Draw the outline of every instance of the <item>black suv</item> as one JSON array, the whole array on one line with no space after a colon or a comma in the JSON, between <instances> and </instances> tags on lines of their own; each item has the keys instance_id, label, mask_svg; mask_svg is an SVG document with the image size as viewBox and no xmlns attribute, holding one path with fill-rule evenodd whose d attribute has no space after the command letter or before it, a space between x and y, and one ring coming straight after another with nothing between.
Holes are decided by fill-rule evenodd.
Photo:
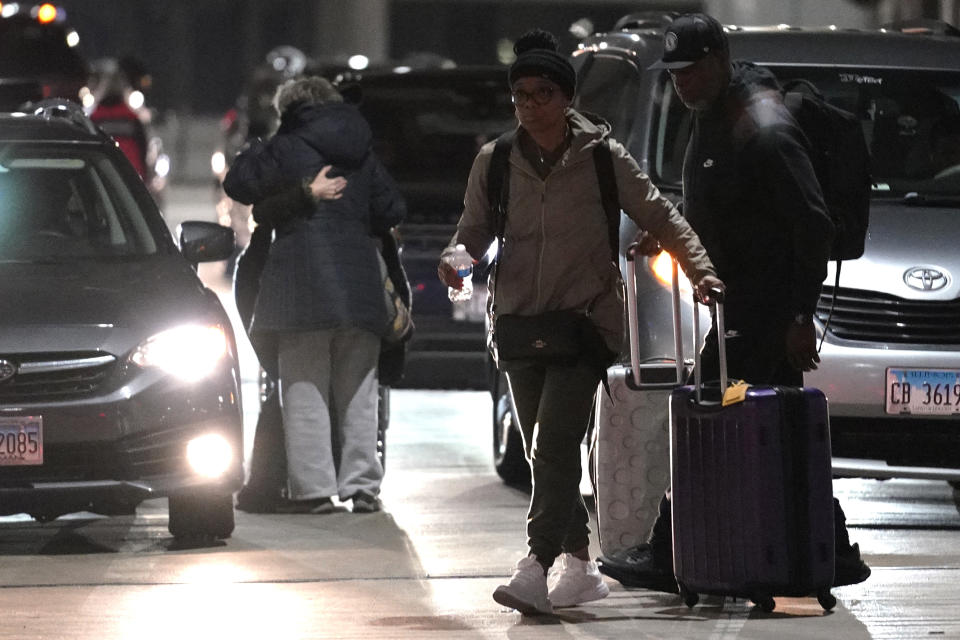
<instances>
[{"instance_id":1,"label":"black suv","mask_svg":"<svg viewBox=\"0 0 960 640\"><path fill-rule=\"evenodd\" d=\"M835 474L871 477L924 477L960 481L960 331L960 228L957 224L960 178L960 31L948 25L932 23L868 29L773 27L727 27L732 58L749 60L770 69L781 82L803 78L813 83L829 102L859 116L872 156L873 189L869 229L864 257L843 263L839 289L834 286L835 264L831 262L815 320L822 337L832 303L836 301L821 351L821 368L805 376L806 384L822 389L829 399ZM662 192L677 201L682 197L681 168L690 126L690 114L675 94L667 71L647 69L662 53L662 34L671 17L661 14L627 15L613 30L583 39L571 60L578 71L578 108L601 114ZM640 360L672 359L674 353L669 280L668 259L637 263ZM507 400L501 397L494 421L494 454L498 467L514 474L525 471ZM629 242L637 229L623 216L621 242ZM693 312L684 304L684 337L689 335Z\"/></svg>"},{"instance_id":2,"label":"black suv","mask_svg":"<svg viewBox=\"0 0 960 640\"><path fill-rule=\"evenodd\" d=\"M79 53L77 34L52 15L43 17L33 16L25 9L6 17L0 17L0 111L13 111L25 103L50 98L64 98L79 103L81 90L85 87L88 74L87 63ZM55 11L51 5L48 10Z\"/></svg>"},{"instance_id":3,"label":"black suv","mask_svg":"<svg viewBox=\"0 0 960 640\"><path fill-rule=\"evenodd\" d=\"M230 537L234 527L232 495L243 480L240 375L232 325L216 294L202 285L196 273L197 262L225 260L233 249L233 231L211 222L182 222L178 247L146 186L114 142L86 118L78 104L57 100L28 114L0 113L0 298L6 302L0 320L0 516L24 512L43 522L74 511L128 515L142 500L164 497L169 501L169 528L174 537Z\"/></svg>"},{"instance_id":4,"label":"black suv","mask_svg":"<svg viewBox=\"0 0 960 640\"><path fill-rule=\"evenodd\" d=\"M403 246L403 260L413 295L413 315L416 328L407 356L403 387L452 389L457 388L487 389L490 362L486 351L485 326L487 260L482 261L474 273L474 296L469 302L453 304L448 300L446 287L436 277L440 253L453 235L463 207L463 198L470 169L480 146L516 125L504 68L495 66L403 70L368 72L343 84L344 88L354 84L359 87L359 107L374 131L374 147L406 199L408 214L400 229Z\"/></svg>"}]
</instances>

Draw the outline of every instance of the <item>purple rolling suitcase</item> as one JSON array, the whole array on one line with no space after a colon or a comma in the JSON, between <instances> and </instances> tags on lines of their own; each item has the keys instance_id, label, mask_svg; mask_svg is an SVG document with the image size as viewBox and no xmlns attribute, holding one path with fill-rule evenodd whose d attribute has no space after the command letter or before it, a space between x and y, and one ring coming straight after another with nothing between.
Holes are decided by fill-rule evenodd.
<instances>
[{"instance_id":1,"label":"purple rolling suitcase","mask_svg":"<svg viewBox=\"0 0 960 640\"><path fill-rule=\"evenodd\" d=\"M722 407L719 400L707 401L698 374L696 384L675 389L670 400L671 461L674 570L683 600L690 608L698 602L700 593L749 598L765 611L774 610L774 596L804 596L815 594L821 606L829 611L837 602L830 592L834 574L834 532L831 457L827 401L818 389L751 385L742 401ZM720 389L727 389L725 347L720 339ZM698 356L694 371L699 372L699 327L694 313L694 330ZM717 305L718 335L724 336L722 303Z\"/></svg>"}]
</instances>

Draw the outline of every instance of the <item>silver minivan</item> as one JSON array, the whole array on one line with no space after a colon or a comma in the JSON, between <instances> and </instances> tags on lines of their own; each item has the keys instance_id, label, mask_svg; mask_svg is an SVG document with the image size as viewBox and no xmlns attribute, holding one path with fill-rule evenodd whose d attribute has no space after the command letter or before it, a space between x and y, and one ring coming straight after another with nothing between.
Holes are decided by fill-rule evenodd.
<instances>
[{"instance_id":1,"label":"silver minivan","mask_svg":"<svg viewBox=\"0 0 960 640\"><path fill-rule=\"evenodd\" d=\"M823 389L829 400L835 474L840 476L937 478L960 483L960 249L960 44L960 32L946 24L934 29L879 30L780 27L727 27L732 58L749 60L769 68L782 82L801 77L814 83L828 101L859 116L871 152L873 184L869 228L863 257L842 263L836 287L836 263L830 263L815 319L822 342L820 369L805 376L805 384ZM689 114L675 94L667 72L647 70L662 52L663 17L639 14L625 18L613 31L586 37L573 56L579 83L578 108L598 113L611 121L614 137L623 142L668 198L680 199L682 162L690 125ZM641 359L671 359L674 351L667 256L637 264ZM495 417L495 442L508 443L503 414ZM621 230L622 243L630 241L636 230L624 215ZM687 303L683 318L689 327L692 311Z\"/></svg>"}]
</instances>

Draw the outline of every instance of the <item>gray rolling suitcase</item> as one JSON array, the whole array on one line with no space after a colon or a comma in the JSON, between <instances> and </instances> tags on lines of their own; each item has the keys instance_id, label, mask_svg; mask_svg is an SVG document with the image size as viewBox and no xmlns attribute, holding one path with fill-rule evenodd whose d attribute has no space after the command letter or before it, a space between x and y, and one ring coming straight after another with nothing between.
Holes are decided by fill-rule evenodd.
<instances>
[{"instance_id":1,"label":"gray rolling suitcase","mask_svg":"<svg viewBox=\"0 0 960 640\"><path fill-rule=\"evenodd\" d=\"M637 316L635 255L631 247L626 256L626 280L630 366L616 365L608 370L610 397L601 389L597 394L593 449L596 508L601 551L604 556L644 543L657 515L660 501L670 483L668 414L670 392L686 380L687 371L683 362L681 341L675 340L676 352L675 359L641 363L639 359ZM680 304L676 262L673 262L675 329L679 324Z\"/></svg>"}]
</instances>

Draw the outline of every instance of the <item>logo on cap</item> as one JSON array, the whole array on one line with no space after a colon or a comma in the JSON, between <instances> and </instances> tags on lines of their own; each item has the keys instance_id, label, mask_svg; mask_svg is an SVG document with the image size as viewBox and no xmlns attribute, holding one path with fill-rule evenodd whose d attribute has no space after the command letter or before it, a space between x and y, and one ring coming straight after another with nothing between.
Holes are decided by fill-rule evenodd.
<instances>
[{"instance_id":1,"label":"logo on cap","mask_svg":"<svg viewBox=\"0 0 960 640\"><path fill-rule=\"evenodd\" d=\"M678 45L678 37L676 33L672 31L668 31L665 35L664 47L665 51L670 52L674 51Z\"/></svg>"}]
</instances>

